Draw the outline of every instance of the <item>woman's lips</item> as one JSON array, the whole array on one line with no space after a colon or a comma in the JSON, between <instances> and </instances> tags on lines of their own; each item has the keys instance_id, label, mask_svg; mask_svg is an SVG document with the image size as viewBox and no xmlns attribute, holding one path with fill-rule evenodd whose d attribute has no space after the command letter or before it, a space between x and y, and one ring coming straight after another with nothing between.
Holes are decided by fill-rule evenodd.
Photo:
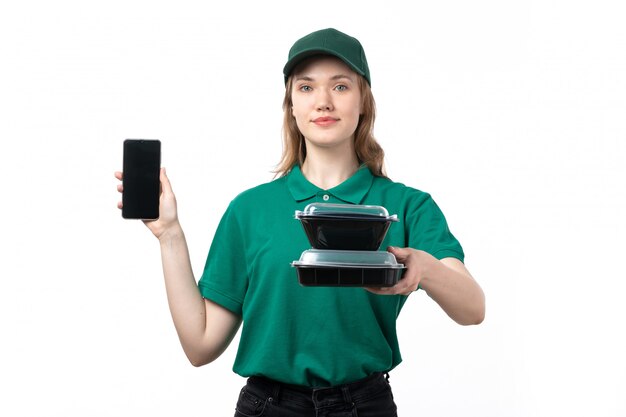
<instances>
[{"instance_id":1,"label":"woman's lips","mask_svg":"<svg viewBox=\"0 0 626 417\"><path fill-rule=\"evenodd\" d=\"M313 120L314 123L319 126L329 126L337 122L339 120L331 117L320 117Z\"/></svg>"}]
</instances>

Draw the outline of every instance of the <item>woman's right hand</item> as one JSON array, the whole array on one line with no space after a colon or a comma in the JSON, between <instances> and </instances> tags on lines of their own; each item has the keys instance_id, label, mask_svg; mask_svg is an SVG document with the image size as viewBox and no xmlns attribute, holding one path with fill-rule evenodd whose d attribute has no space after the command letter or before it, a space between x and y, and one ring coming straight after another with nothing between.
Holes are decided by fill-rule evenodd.
<instances>
[{"instance_id":1,"label":"woman's right hand","mask_svg":"<svg viewBox=\"0 0 626 417\"><path fill-rule=\"evenodd\" d=\"M186 239L178 221L176 200L166 173L162 167L160 174L161 190L159 208L159 219L143 221L160 242L161 256L168 302L177 333L184 351L193 366L200 366L213 361L224 351L236 334L241 322L241 317L218 304L203 298L200 292L192 270ZM115 177L122 182L123 173L115 171ZM117 190L123 193L123 184L118 184ZM122 209L122 202L118 202L118 208Z\"/></svg>"},{"instance_id":2,"label":"woman's right hand","mask_svg":"<svg viewBox=\"0 0 626 417\"><path fill-rule=\"evenodd\" d=\"M144 223L159 240L168 233L180 229L180 225L178 220L176 199L170 183L165 171L165 168L161 168L160 173L161 191L159 209L159 219L155 220L143 220ZM123 173L119 171L115 173L115 177L122 182L123 179ZM121 194L123 191L123 184L118 184L117 189ZM121 210L123 206L121 201L116 206Z\"/></svg>"}]
</instances>

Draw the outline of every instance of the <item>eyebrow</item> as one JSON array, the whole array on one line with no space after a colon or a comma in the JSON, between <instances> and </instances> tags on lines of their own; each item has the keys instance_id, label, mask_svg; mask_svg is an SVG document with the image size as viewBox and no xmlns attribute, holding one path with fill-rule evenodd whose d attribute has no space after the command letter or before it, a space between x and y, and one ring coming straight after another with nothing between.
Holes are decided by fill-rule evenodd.
<instances>
[{"instance_id":1,"label":"eyebrow","mask_svg":"<svg viewBox=\"0 0 626 417\"><path fill-rule=\"evenodd\" d=\"M337 80L342 79L346 79L352 81L353 81L352 78L347 75L343 74L338 74L331 77L330 80L334 81ZM315 80L313 78L309 76L304 75L302 76L297 76L295 77L295 81L306 81L311 82Z\"/></svg>"}]
</instances>

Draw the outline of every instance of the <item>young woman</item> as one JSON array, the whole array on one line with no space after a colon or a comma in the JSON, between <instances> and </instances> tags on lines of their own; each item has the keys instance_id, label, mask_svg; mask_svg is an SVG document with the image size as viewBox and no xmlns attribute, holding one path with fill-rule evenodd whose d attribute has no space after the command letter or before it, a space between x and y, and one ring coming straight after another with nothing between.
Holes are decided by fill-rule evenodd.
<instances>
[{"instance_id":1,"label":"young woman","mask_svg":"<svg viewBox=\"0 0 626 417\"><path fill-rule=\"evenodd\" d=\"M394 416L397 412L386 373L402 362L396 334L396 319L409 294L421 288L455 321L464 325L482 323L485 309L484 294L463 264L464 252L450 231L443 215L429 194L387 179L383 166L383 152L372 135L375 113L369 68L359 40L330 28L308 34L292 46L284 72L286 87L284 103L284 153L277 170L278 178L239 194L230 204L219 224L199 283L193 276L185 237L177 216L176 201L164 169L161 173L162 190L159 220L145 223L160 242L168 302L183 349L192 364L199 367L214 360L225 350L243 322L240 341L233 371L249 379L237 402L236 416L314 416L333 415ZM407 269L397 285L387 288L302 287L290 263L311 246L293 213L312 202L380 205L401 220L391 226L383 244Z\"/></svg>"}]
</instances>

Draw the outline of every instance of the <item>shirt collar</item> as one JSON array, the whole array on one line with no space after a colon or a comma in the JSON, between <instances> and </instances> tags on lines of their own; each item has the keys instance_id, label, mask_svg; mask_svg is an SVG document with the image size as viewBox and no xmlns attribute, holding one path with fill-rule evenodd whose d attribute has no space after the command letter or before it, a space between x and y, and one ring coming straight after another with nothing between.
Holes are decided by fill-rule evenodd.
<instances>
[{"instance_id":1,"label":"shirt collar","mask_svg":"<svg viewBox=\"0 0 626 417\"><path fill-rule=\"evenodd\" d=\"M361 165L357 171L349 178L340 184L328 190L324 190L318 187L307 180L302 173L299 165L295 165L287 176L287 186L293 198L297 201L302 201L311 198L321 191L325 191L337 198L346 202L354 204L360 204L369 190L372 184L373 176L369 169L366 165Z\"/></svg>"}]
</instances>

